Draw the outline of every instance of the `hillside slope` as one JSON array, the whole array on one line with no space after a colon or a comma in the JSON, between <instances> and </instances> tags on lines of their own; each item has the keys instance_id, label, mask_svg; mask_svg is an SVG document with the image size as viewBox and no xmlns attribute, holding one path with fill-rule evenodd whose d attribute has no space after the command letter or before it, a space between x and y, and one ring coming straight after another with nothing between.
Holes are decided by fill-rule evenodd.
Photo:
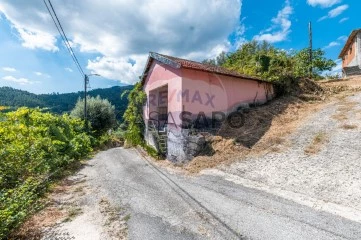
<instances>
[{"instance_id":1,"label":"hillside slope","mask_svg":"<svg viewBox=\"0 0 361 240\"><path fill-rule=\"evenodd\" d=\"M84 92L80 91L80 92L69 93L59 94L55 93L49 94L41 94L37 95L26 91L16 89L9 87L0 87L0 105L5 106L9 106L15 108L19 107L24 106L32 108L37 107L44 108L48 108L51 112L60 114L64 113L69 112L75 107L76 102L79 98L83 98ZM126 108L128 103L126 98L121 99L120 96L123 91L132 89L132 86L113 86L115 87L100 89L95 89L88 92L89 96L95 97L99 95L101 98L108 99L115 107L117 118L121 119L124 112Z\"/></svg>"}]
</instances>

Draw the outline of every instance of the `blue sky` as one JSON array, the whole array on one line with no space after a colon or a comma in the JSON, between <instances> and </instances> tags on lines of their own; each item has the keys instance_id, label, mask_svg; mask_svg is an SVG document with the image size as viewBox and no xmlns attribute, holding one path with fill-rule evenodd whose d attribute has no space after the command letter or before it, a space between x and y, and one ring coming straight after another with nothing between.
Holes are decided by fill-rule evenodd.
<instances>
[{"instance_id":1,"label":"blue sky","mask_svg":"<svg viewBox=\"0 0 361 240\"><path fill-rule=\"evenodd\" d=\"M361 28L356 10L361 9L361 2L356 0L225 0L182 0L178 1L154 0L149 1L91 0L76 1L68 0L51 0L83 68L88 73L99 73L104 77L92 77L90 87L98 88L135 83L142 72L149 51L153 51L196 60L214 57L222 51L232 51L244 42L252 39L269 41L278 47L287 50L307 47L308 41L307 25L310 20L313 24L314 47L325 49L327 57L336 60L347 37L353 29ZM83 90L83 80L59 36L42 0L1 0L0 8L0 86L8 86L36 93L67 92ZM340 71L340 62L334 70Z\"/></svg>"}]
</instances>

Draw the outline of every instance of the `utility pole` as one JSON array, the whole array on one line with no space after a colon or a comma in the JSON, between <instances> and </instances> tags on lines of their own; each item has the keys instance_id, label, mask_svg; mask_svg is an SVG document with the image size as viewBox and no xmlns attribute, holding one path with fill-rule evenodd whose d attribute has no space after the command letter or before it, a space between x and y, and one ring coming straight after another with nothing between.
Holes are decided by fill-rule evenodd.
<instances>
[{"instance_id":1,"label":"utility pole","mask_svg":"<svg viewBox=\"0 0 361 240\"><path fill-rule=\"evenodd\" d=\"M309 25L309 66L310 64L309 69L309 77L312 78L313 66L313 54L312 37L312 24L310 20Z\"/></svg>"},{"instance_id":2,"label":"utility pole","mask_svg":"<svg viewBox=\"0 0 361 240\"><path fill-rule=\"evenodd\" d=\"M87 107L87 92L89 81L89 77L92 76L102 76L96 73L93 74L84 74L84 117L85 125L85 129L88 130L88 124Z\"/></svg>"},{"instance_id":3,"label":"utility pole","mask_svg":"<svg viewBox=\"0 0 361 240\"><path fill-rule=\"evenodd\" d=\"M84 115L85 127L86 131L88 129L87 112L87 86L89 82L89 78L87 74L85 74L84 77Z\"/></svg>"}]
</instances>

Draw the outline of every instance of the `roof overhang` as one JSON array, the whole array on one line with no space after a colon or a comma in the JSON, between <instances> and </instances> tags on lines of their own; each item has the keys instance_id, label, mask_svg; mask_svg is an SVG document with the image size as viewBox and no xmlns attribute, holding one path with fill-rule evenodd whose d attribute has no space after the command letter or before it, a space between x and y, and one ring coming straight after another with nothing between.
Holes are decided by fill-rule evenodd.
<instances>
[{"instance_id":1,"label":"roof overhang","mask_svg":"<svg viewBox=\"0 0 361 240\"><path fill-rule=\"evenodd\" d=\"M174 61L166 57L161 55L154 52L150 52L149 54L145 68L141 77L141 84L143 85L150 69L153 60L156 60L160 62L170 66L173 68L177 69L181 68L181 64Z\"/></svg>"},{"instance_id":2,"label":"roof overhang","mask_svg":"<svg viewBox=\"0 0 361 240\"><path fill-rule=\"evenodd\" d=\"M144 69L142 76L140 77L141 83L143 86L149 73L149 71L154 60L169 66L175 69L179 69L182 68L194 70L198 71L209 72L216 74L227 76L234 77L246 80L250 80L260 82L265 82L270 83L270 82L259 78L245 75L237 73L219 72L209 71L211 70L200 69L194 68L187 66L183 66L179 61L179 60L183 60L185 59L181 59L164 55L153 52L150 52L148 58L147 62ZM188 61L190 60L186 60L184 61ZM198 63L196 64L200 64L202 63Z\"/></svg>"}]
</instances>

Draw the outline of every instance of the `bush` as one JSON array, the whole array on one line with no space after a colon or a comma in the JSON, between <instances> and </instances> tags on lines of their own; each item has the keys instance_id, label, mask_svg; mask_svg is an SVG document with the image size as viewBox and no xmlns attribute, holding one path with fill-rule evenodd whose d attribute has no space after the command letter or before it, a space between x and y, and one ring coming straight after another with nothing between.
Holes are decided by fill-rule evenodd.
<instances>
[{"instance_id":1,"label":"bush","mask_svg":"<svg viewBox=\"0 0 361 240\"><path fill-rule=\"evenodd\" d=\"M144 149L148 154L149 155L154 158L159 158L160 156L158 151L153 147L149 145L145 144L144 145L143 147Z\"/></svg>"},{"instance_id":2,"label":"bush","mask_svg":"<svg viewBox=\"0 0 361 240\"><path fill-rule=\"evenodd\" d=\"M115 127L117 122L116 120L115 109L107 99L101 99L98 95L96 98L92 97L87 97L87 118L96 136L100 136L109 130ZM84 99L79 99L76 104L75 108L71 112L71 116L84 120Z\"/></svg>"},{"instance_id":3,"label":"bush","mask_svg":"<svg viewBox=\"0 0 361 240\"><path fill-rule=\"evenodd\" d=\"M37 207L37 201L41 194L46 188L48 181L62 174L65 169L71 164L78 160L87 156L92 151L91 142L91 137L83 132L84 124L80 119L70 118L68 115L58 116L48 113L43 113L38 109L21 108L14 112L5 113L0 113L0 214L0 239L5 238L11 230L17 227Z\"/></svg>"},{"instance_id":4,"label":"bush","mask_svg":"<svg viewBox=\"0 0 361 240\"><path fill-rule=\"evenodd\" d=\"M128 98L129 103L127 108L124 114L124 119L126 127L126 131L124 136L127 143L131 146L144 145L144 138L143 134L144 130L143 109L144 104L146 100L146 95L142 88L142 86L139 81L129 93Z\"/></svg>"}]
</instances>

